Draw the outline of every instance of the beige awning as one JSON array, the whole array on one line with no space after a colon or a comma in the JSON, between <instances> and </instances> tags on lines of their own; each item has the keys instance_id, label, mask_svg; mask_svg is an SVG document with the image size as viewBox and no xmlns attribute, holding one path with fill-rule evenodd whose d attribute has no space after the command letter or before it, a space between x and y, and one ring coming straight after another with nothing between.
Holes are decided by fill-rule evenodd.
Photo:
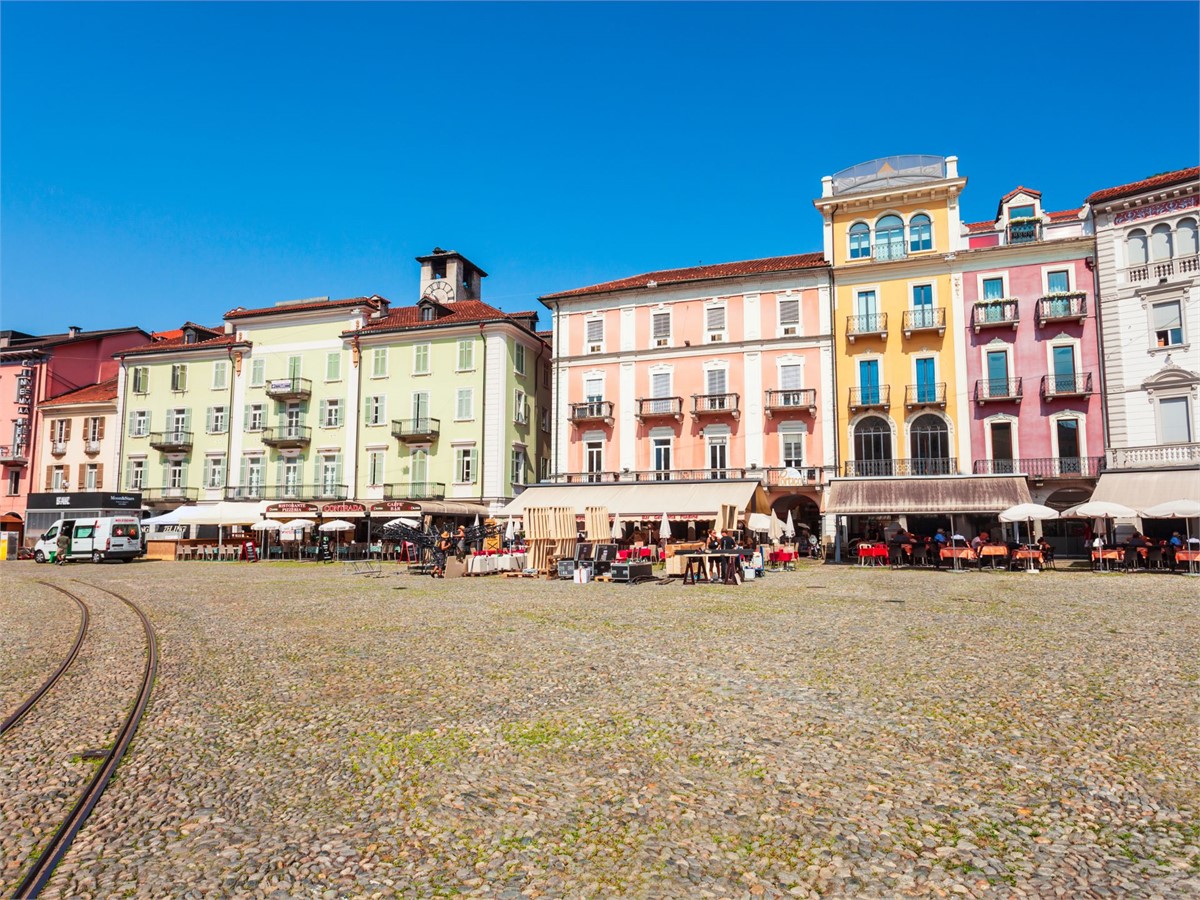
<instances>
[{"instance_id":1,"label":"beige awning","mask_svg":"<svg viewBox=\"0 0 1200 900\"><path fill-rule=\"evenodd\" d=\"M1025 478L1009 476L952 476L944 477L833 479L825 493L823 513L842 515L991 513L1031 501Z\"/></svg>"},{"instance_id":2,"label":"beige awning","mask_svg":"<svg viewBox=\"0 0 1200 900\"><path fill-rule=\"evenodd\" d=\"M478 504L447 501L419 500L413 502L420 507L422 513L426 515L480 516L481 520L489 516L488 507Z\"/></svg>"},{"instance_id":3,"label":"beige awning","mask_svg":"<svg viewBox=\"0 0 1200 900\"><path fill-rule=\"evenodd\" d=\"M1200 468L1193 467L1181 470L1116 470L1102 473L1091 499L1119 503L1137 510L1146 509L1169 500L1186 499L1200 502Z\"/></svg>"},{"instance_id":4,"label":"beige awning","mask_svg":"<svg viewBox=\"0 0 1200 900\"><path fill-rule=\"evenodd\" d=\"M604 506L613 514L619 513L624 520L642 517L659 519L665 511L670 516L716 517L722 504L729 504L744 512L767 512L769 505L760 480L733 480L563 484L529 486L500 512L500 516L521 516L526 508L564 506L573 507L578 515L583 515L587 506Z\"/></svg>"}]
</instances>

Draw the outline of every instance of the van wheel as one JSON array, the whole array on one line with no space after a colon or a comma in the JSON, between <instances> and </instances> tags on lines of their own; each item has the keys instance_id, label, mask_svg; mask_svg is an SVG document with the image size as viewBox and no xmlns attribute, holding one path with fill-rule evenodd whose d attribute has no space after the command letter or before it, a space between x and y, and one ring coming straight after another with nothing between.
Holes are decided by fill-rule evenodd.
<instances>
[{"instance_id":1,"label":"van wheel","mask_svg":"<svg viewBox=\"0 0 1200 900\"><path fill-rule=\"evenodd\" d=\"M91 557L93 563L100 563L103 559L103 554L99 551L93 551Z\"/></svg>"},{"instance_id":2,"label":"van wheel","mask_svg":"<svg viewBox=\"0 0 1200 900\"><path fill-rule=\"evenodd\" d=\"M46 562L46 558L44 554L41 550L36 550L34 554L34 559L36 563L41 564Z\"/></svg>"}]
</instances>

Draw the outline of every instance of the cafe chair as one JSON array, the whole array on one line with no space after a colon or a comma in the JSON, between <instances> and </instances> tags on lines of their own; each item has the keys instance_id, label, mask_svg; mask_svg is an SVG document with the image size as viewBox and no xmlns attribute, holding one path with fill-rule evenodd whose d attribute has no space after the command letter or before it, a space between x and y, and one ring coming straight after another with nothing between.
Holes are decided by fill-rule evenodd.
<instances>
[{"instance_id":1,"label":"cafe chair","mask_svg":"<svg viewBox=\"0 0 1200 900\"><path fill-rule=\"evenodd\" d=\"M888 560L891 568L898 568L903 567L905 563L903 547L897 544L893 544L888 546Z\"/></svg>"},{"instance_id":2,"label":"cafe chair","mask_svg":"<svg viewBox=\"0 0 1200 900\"><path fill-rule=\"evenodd\" d=\"M1166 566L1164 551L1162 547L1152 547L1147 550L1147 554L1145 560L1145 565L1148 570L1164 570Z\"/></svg>"},{"instance_id":3,"label":"cafe chair","mask_svg":"<svg viewBox=\"0 0 1200 900\"><path fill-rule=\"evenodd\" d=\"M913 546L912 555L912 566L927 566L930 564L929 555L929 548L922 544L917 544Z\"/></svg>"},{"instance_id":4,"label":"cafe chair","mask_svg":"<svg viewBox=\"0 0 1200 900\"><path fill-rule=\"evenodd\" d=\"M1055 560L1055 551L1053 547L1047 547L1042 552L1042 558L1043 568L1056 569Z\"/></svg>"}]
</instances>

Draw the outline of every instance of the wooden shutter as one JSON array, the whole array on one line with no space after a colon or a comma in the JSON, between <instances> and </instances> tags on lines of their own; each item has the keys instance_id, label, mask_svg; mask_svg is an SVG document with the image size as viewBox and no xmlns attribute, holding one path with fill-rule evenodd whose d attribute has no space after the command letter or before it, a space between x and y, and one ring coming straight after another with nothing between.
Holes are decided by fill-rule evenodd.
<instances>
[{"instance_id":1,"label":"wooden shutter","mask_svg":"<svg viewBox=\"0 0 1200 900\"><path fill-rule=\"evenodd\" d=\"M54 466L47 466L46 468L45 491L48 492L52 490Z\"/></svg>"},{"instance_id":2,"label":"wooden shutter","mask_svg":"<svg viewBox=\"0 0 1200 900\"><path fill-rule=\"evenodd\" d=\"M97 491L102 490L103 486L103 480L104 464L102 463L96 465L96 483L95 487Z\"/></svg>"},{"instance_id":3,"label":"wooden shutter","mask_svg":"<svg viewBox=\"0 0 1200 900\"><path fill-rule=\"evenodd\" d=\"M72 420L68 418L64 420L63 441L64 443L70 441Z\"/></svg>"},{"instance_id":4,"label":"wooden shutter","mask_svg":"<svg viewBox=\"0 0 1200 900\"><path fill-rule=\"evenodd\" d=\"M71 490L71 465L63 465L63 489L69 491Z\"/></svg>"}]
</instances>

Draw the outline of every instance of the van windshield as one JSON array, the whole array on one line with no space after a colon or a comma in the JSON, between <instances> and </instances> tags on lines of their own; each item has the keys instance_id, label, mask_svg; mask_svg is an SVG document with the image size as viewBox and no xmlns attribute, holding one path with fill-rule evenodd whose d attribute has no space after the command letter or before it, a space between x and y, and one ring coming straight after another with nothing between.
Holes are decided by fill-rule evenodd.
<instances>
[{"instance_id":1,"label":"van windshield","mask_svg":"<svg viewBox=\"0 0 1200 900\"><path fill-rule=\"evenodd\" d=\"M43 535L43 539L47 540L55 538L57 536L58 528L57 526L53 526Z\"/></svg>"}]
</instances>

